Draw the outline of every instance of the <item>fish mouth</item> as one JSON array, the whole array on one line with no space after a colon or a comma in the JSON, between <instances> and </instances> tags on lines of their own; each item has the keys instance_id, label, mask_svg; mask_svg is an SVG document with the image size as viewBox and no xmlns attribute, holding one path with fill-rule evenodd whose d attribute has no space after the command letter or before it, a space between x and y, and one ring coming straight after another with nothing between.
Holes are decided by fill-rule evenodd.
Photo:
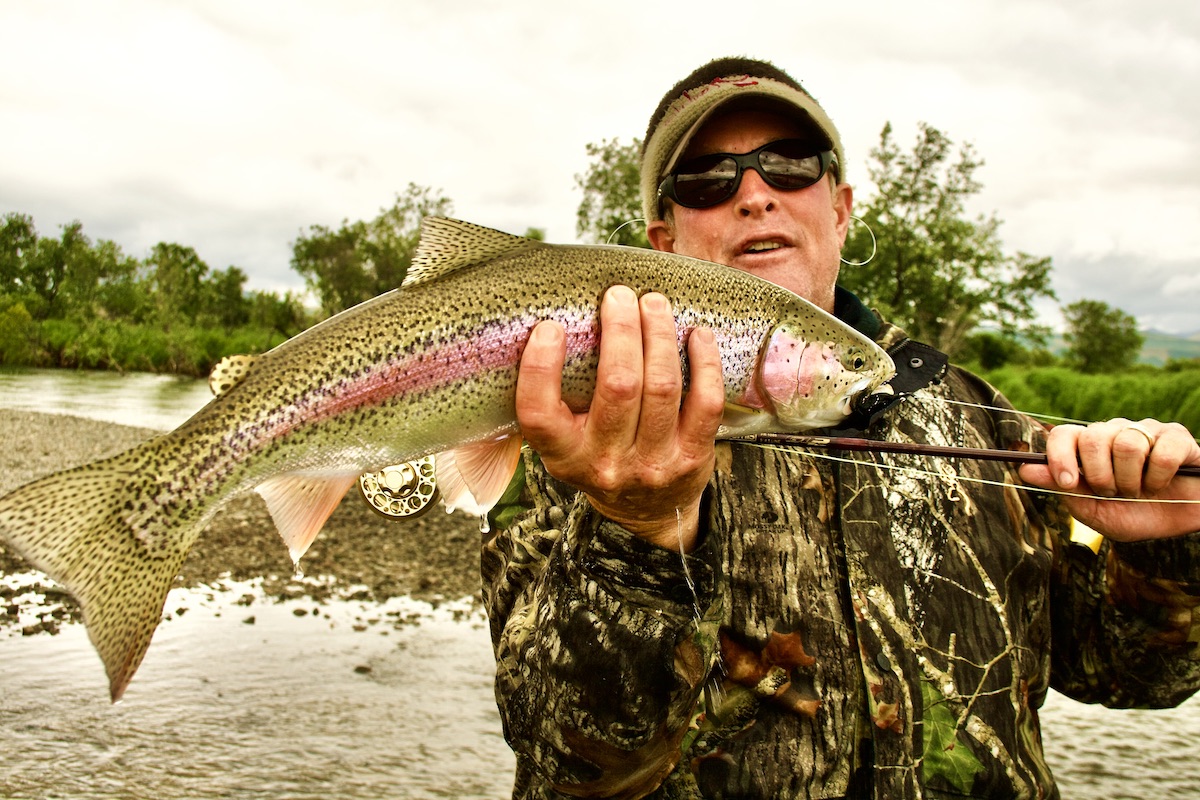
<instances>
[{"instance_id":1,"label":"fish mouth","mask_svg":"<svg viewBox=\"0 0 1200 800\"><path fill-rule=\"evenodd\" d=\"M881 384L872 390L868 391L869 383L858 390L847 395L846 400L848 415L869 419L880 412L897 399L895 389L888 383Z\"/></svg>"}]
</instances>

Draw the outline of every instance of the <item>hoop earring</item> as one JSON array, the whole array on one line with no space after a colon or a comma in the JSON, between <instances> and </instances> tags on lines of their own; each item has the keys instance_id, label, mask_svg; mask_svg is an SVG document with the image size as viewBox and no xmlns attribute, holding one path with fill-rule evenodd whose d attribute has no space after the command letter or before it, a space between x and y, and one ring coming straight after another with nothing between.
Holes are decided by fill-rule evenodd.
<instances>
[{"instance_id":1,"label":"hoop earring","mask_svg":"<svg viewBox=\"0 0 1200 800\"><path fill-rule=\"evenodd\" d=\"M872 252L864 261L858 262L852 262L840 257L840 261L848 266L859 267L865 266L871 262L876 256L878 249L877 239L873 231L867 223L862 218L852 215L850 218L865 226L872 239Z\"/></svg>"},{"instance_id":2,"label":"hoop earring","mask_svg":"<svg viewBox=\"0 0 1200 800\"><path fill-rule=\"evenodd\" d=\"M611 245L614 240L622 229L629 225L639 223L644 223L647 221L643 218L634 218L623 223L615 229L612 232L605 243Z\"/></svg>"}]
</instances>

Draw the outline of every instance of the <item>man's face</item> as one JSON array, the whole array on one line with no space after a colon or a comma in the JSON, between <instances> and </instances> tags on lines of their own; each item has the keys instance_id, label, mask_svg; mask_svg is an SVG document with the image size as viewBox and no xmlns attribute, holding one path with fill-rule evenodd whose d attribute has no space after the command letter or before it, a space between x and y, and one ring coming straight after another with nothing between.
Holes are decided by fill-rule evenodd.
<instances>
[{"instance_id":1,"label":"man's face","mask_svg":"<svg viewBox=\"0 0 1200 800\"><path fill-rule=\"evenodd\" d=\"M789 191L770 187L755 170L745 170L736 195L720 204L700 209L673 206L673 226L658 220L648 228L651 244L657 249L717 262L750 272L793 291L826 310L832 311L841 248L846 236L853 194L848 184L834 185L831 174L809 188ZM693 138L682 160L719 152L742 154L779 139L805 137L806 130L789 117L763 111L743 111L713 118Z\"/></svg>"}]
</instances>

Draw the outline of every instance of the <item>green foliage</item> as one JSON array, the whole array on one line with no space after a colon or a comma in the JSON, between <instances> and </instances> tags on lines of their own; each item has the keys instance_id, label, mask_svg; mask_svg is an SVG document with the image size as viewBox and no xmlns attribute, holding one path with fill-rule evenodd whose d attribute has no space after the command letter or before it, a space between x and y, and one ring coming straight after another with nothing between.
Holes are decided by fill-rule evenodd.
<instances>
[{"instance_id":1,"label":"green foliage","mask_svg":"<svg viewBox=\"0 0 1200 800\"><path fill-rule=\"evenodd\" d=\"M1057 365L1061 362L1052 352L1040 345L1029 346L1028 341L1015 339L992 331L980 331L971 334L966 339L955 360L975 371L986 371L995 370L1008 365L1016 365L1032 367Z\"/></svg>"},{"instance_id":2,"label":"green foliage","mask_svg":"<svg viewBox=\"0 0 1200 800\"><path fill-rule=\"evenodd\" d=\"M24 287L24 277L26 270L26 263L36 249L38 238L32 217L23 214L9 213L4 216L0 229L0 294L13 295L21 293Z\"/></svg>"},{"instance_id":3,"label":"green foliage","mask_svg":"<svg viewBox=\"0 0 1200 800\"><path fill-rule=\"evenodd\" d=\"M431 189L410 184L403 195L398 194L392 207L382 210L379 216L369 222L344 220L341 227L335 230L319 225L310 226L308 234L300 237L293 245L292 268L304 278L308 287L317 296L323 315L332 315L401 285L416 249L421 219L427 216L443 216L452 213L452 202Z\"/></svg>"},{"instance_id":4,"label":"green foliage","mask_svg":"<svg viewBox=\"0 0 1200 800\"><path fill-rule=\"evenodd\" d=\"M1144 337L1137 329L1135 318L1123 311L1100 301L1084 299L1066 306L1063 311L1067 324L1065 339L1068 344L1067 362L1080 371L1089 374L1113 372L1131 367L1144 343Z\"/></svg>"},{"instance_id":5,"label":"green foliage","mask_svg":"<svg viewBox=\"0 0 1200 800\"><path fill-rule=\"evenodd\" d=\"M990 323L1008 337L1020 333L1038 342L1047 333L1033 324L1036 314L1032 303L1039 297L1054 298L1050 282L1051 260L1023 253L1005 255L998 234L1000 223L994 215L967 219L965 202L982 189L974 174L981 164L970 145L962 145L954 156L952 140L934 127L922 123L913 152L904 154L893 140L890 122L882 129L879 145L871 150L867 171L877 190L856 212L867 225L852 224L843 255L850 262L864 262L876 246L877 253L867 266L843 268L840 283L861 296L913 336L955 356L961 350L969 333L980 323Z\"/></svg>"},{"instance_id":6,"label":"green foliage","mask_svg":"<svg viewBox=\"0 0 1200 800\"><path fill-rule=\"evenodd\" d=\"M192 248L172 243L157 243L143 263L126 255L110 241L90 242L77 221L63 226L58 238L40 238L29 216L10 213L0 220L0 364L169 372L204 376L223 355L260 352L303 330L311 321L297 296L245 291L246 274L238 267L212 271Z\"/></svg>"},{"instance_id":7,"label":"green foliage","mask_svg":"<svg viewBox=\"0 0 1200 800\"><path fill-rule=\"evenodd\" d=\"M1200 430L1200 363L1172 370L1149 367L1133 368L1119 374L1084 374L1065 367L1022 368L1009 366L984 373L984 377L1003 392L1017 408L1034 413L1051 415L1084 422L1121 417L1136 419L1150 417L1164 421L1176 421L1193 431Z\"/></svg>"},{"instance_id":8,"label":"green foliage","mask_svg":"<svg viewBox=\"0 0 1200 800\"><path fill-rule=\"evenodd\" d=\"M586 145L587 155L592 161L584 175L575 175L576 186L583 191L583 198L577 210L577 234L587 242L649 247L641 205L639 179L641 140L635 137L628 145L616 139ZM642 222L633 224L625 224L638 220Z\"/></svg>"},{"instance_id":9,"label":"green foliage","mask_svg":"<svg viewBox=\"0 0 1200 800\"><path fill-rule=\"evenodd\" d=\"M69 368L162 372L202 377L208 374L217 361L227 355L262 352L282 342L286 337L275 331L249 326L229 330L206 327L176 325L167 330L158 325L99 319L84 322L61 320L48 320L39 327L39 358L34 361L36 365Z\"/></svg>"},{"instance_id":10,"label":"green foliage","mask_svg":"<svg viewBox=\"0 0 1200 800\"><path fill-rule=\"evenodd\" d=\"M29 363L35 351L36 324L22 302L0 298L0 365L20 365Z\"/></svg>"}]
</instances>

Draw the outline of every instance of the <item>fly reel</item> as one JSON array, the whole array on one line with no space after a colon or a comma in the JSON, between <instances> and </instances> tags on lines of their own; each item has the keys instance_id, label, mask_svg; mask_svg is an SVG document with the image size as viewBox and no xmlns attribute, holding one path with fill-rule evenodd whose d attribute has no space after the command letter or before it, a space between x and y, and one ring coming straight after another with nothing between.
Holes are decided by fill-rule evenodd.
<instances>
[{"instance_id":1,"label":"fly reel","mask_svg":"<svg viewBox=\"0 0 1200 800\"><path fill-rule=\"evenodd\" d=\"M431 508L439 495L434 474L434 456L430 455L420 459L386 467L377 472L365 473L359 477L358 484L363 498L374 511L390 519L410 518L423 514Z\"/></svg>"}]
</instances>

